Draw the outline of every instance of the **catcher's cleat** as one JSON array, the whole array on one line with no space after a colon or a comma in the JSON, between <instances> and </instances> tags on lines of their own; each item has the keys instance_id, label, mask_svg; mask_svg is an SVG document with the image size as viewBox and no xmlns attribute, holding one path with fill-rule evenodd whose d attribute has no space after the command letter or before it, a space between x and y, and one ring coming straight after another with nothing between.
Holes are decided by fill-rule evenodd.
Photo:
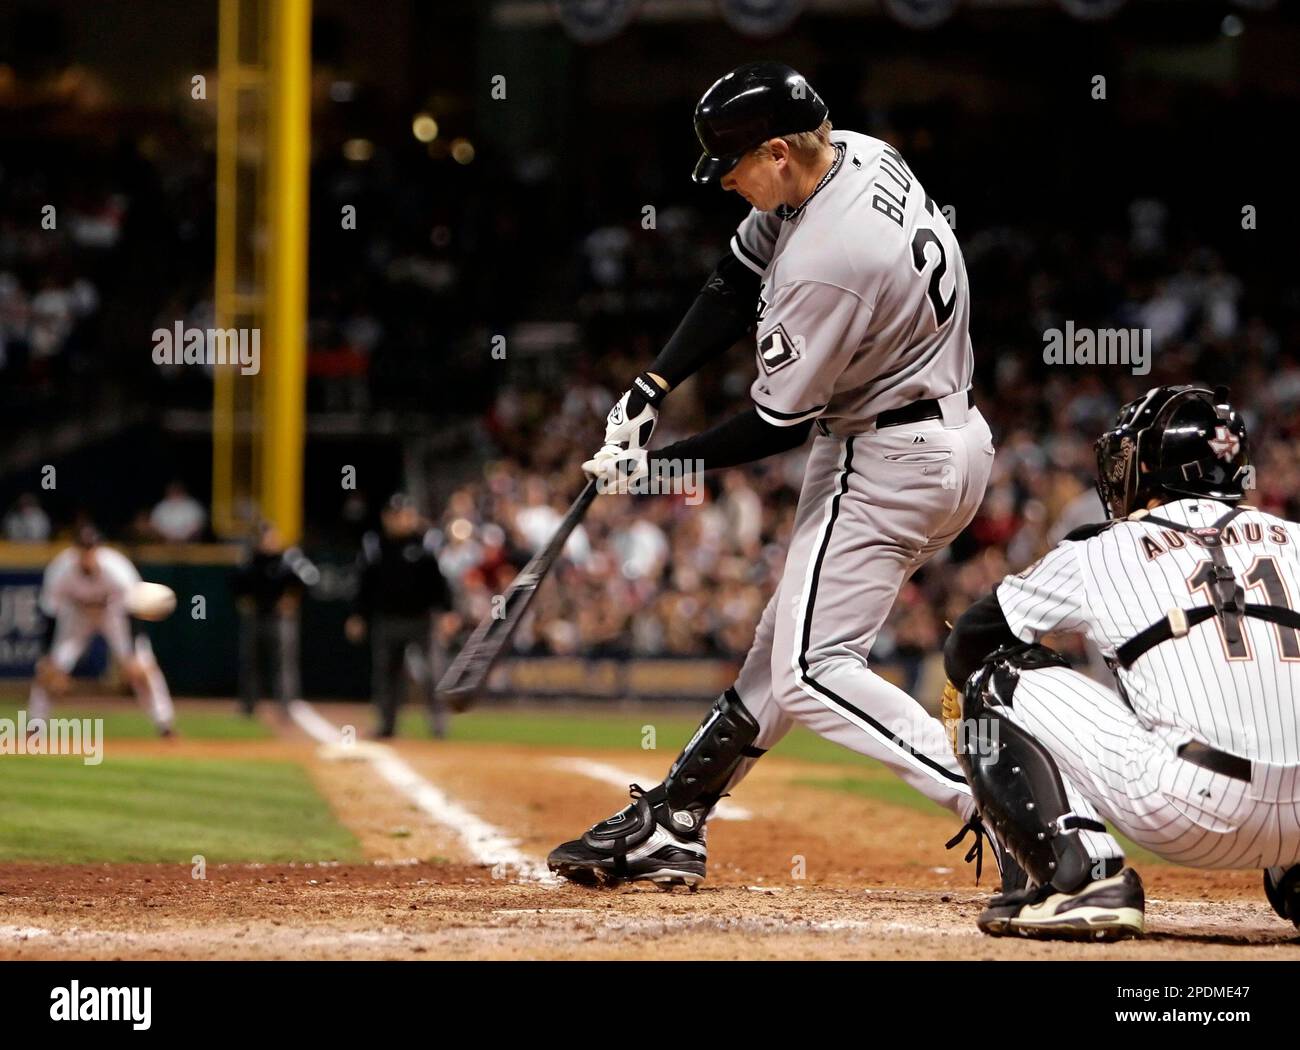
<instances>
[{"instance_id":1,"label":"catcher's cleat","mask_svg":"<svg viewBox=\"0 0 1300 1050\"><path fill-rule=\"evenodd\" d=\"M613 816L596 824L579 839L564 843L550 853L547 863L551 871L580 884L601 886L636 881L652 881L667 889L680 884L693 889L705 877L706 849L704 828L692 813L685 811L670 812L661 786L647 792L634 783L630 789L632 804Z\"/></svg>"},{"instance_id":2,"label":"catcher's cleat","mask_svg":"<svg viewBox=\"0 0 1300 1050\"><path fill-rule=\"evenodd\" d=\"M1049 884L995 896L976 922L980 929L991 936L1020 936L1043 938L1108 941L1140 936L1144 930L1144 890L1137 872L1128 867L1115 876L1093 881L1074 893L1061 893Z\"/></svg>"},{"instance_id":3,"label":"catcher's cleat","mask_svg":"<svg viewBox=\"0 0 1300 1050\"><path fill-rule=\"evenodd\" d=\"M1266 897L1276 913L1282 918L1288 919L1300 929L1300 864L1287 868L1281 866L1267 869L1264 872L1264 886Z\"/></svg>"}]
</instances>

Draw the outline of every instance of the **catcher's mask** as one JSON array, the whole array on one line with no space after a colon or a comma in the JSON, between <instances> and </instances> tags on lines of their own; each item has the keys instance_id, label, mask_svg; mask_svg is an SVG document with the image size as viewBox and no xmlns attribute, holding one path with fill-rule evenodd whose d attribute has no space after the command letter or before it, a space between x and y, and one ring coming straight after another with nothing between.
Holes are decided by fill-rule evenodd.
<instances>
[{"instance_id":1,"label":"catcher's mask","mask_svg":"<svg viewBox=\"0 0 1300 1050\"><path fill-rule=\"evenodd\" d=\"M1245 424L1228 402L1228 389L1180 385L1153 388L1121 409L1115 426L1096 441L1098 494L1108 517L1120 519L1147 505L1151 499L1205 497L1231 504L1242 500L1250 462Z\"/></svg>"}]
</instances>

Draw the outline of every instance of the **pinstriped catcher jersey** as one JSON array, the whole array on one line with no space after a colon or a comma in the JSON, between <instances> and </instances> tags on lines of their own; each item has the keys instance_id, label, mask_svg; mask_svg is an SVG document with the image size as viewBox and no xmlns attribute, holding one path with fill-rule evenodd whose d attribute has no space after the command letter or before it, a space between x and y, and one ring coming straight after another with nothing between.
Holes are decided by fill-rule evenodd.
<instances>
[{"instance_id":1,"label":"pinstriped catcher jersey","mask_svg":"<svg viewBox=\"0 0 1300 1050\"><path fill-rule=\"evenodd\" d=\"M1230 644L1222 618L1214 617L1148 650L1128 668L1114 667L1124 696L1143 725L1176 746L1193 737L1230 754L1277 765L1300 765L1300 631L1252 617L1241 618L1241 639ZM1192 535L1147 522L1123 520L1088 538L1064 541L1022 573L1004 578L996 594L1011 631L1025 641L1038 641L1052 632L1085 633L1111 661L1119 647L1172 610L1211 605L1211 556ZM1300 607L1300 525L1247 507L1222 532L1224 555L1249 603ZM1228 508L1218 501L1188 498L1162 505L1152 513L1174 522L1200 528L1212 526Z\"/></svg>"},{"instance_id":2,"label":"pinstriped catcher jersey","mask_svg":"<svg viewBox=\"0 0 1300 1050\"><path fill-rule=\"evenodd\" d=\"M835 434L861 432L875 415L920 399L943 397L968 389L973 377L973 354L968 332L969 294L964 260L947 220L892 145L866 135L838 131L830 134L836 155L831 169L800 208L749 213L730 242L734 255L762 278L756 335L758 375L750 391L760 415L770 423L785 426L820 417Z\"/></svg>"}]
</instances>

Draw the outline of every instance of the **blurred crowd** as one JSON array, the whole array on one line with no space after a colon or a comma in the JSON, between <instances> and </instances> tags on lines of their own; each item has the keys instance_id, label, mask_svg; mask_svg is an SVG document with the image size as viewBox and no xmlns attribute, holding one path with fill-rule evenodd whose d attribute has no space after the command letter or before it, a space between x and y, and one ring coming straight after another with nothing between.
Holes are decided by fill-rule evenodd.
<instances>
[{"instance_id":1,"label":"blurred crowd","mask_svg":"<svg viewBox=\"0 0 1300 1050\"><path fill-rule=\"evenodd\" d=\"M1260 506L1291 517L1300 516L1300 295L1293 276L1267 266L1267 254L1197 229L1171 203L1146 197L1133 200L1111 225L1088 229L1053 220L956 228L970 272L977 403L993 428L999 451L984 507L967 532L906 585L875 651L908 677L938 648L948 622L1006 573L1026 566L1069 530L1099 517L1091 443L1123 402L1163 382L1227 382L1253 434ZM726 228L743 212L724 204L709 212L697 201L661 209L650 229L632 212L620 222L594 212L566 245L546 250L571 264L576 297L560 311L577 321L574 344L531 357L513 348L509 367L493 365L480 348L473 372L457 355L485 307L463 299L465 220L430 216L425 245L395 227L376 235L364 266L349 277L325 263L313 275L313 352L325 349L312 368L316 407L372 408L422 397L421 366L403 364L439 352L441 399L480 419L488 455L475 477L437 489L431 515L441 568L456 592L466 630L545 540L582 484L580 464L599 444L605 412L667 337L726 244ZM748 649L758 617L780 574L802 477L803 450L706 478L697 494L598 499L515 641L520 653L739 657ZM0 336L6 377L54 386L60 359L74 363L101 307L98 270L58 262L117 250L123 219L109 182L79 210L66 215L66 253L36 238L7 237L0 261ZM662 444L703 428L745 407L754 370L751 350L742 345L671 395L655 439ZM1081 326L1150 329L1152 356L1148 375L1122 365L1049 365L1043 361L1044 332L1072 321ZM176 482L158 503L137 513L122 538L183 540L209 536L203 505ZM349 191L382 196L398 176L323 164L316 174L325 210ZM37 498L27 493L7 508L2 529L12 541L46 538L51 525ZM496 216L510 255L534 255L545 232ZM370 365L397 351L386 387ZM453 415L430 402L431 419ZM527 282L512 285L527 304Z\"/></svg>"},{"instance_id":2,"label":"blurred crowd","mask_svg":"<svg viewBox=\"0 0 1300 1050\"><path fill-rule=\"evenodd\" d=\"M174 480L168 483L160 499L150 508L140 508L122 532L121 539L133 543L181 543L200 542L211 538L208 510L187 489L183 482ZM41 543L59 539L66 533L75 534L79 527L94 523L84 511L74 516L68 529L56 529L50 515L34 493L21 493L0 521L0 539L16 543Z\"/></svg>"},{"instance_id":3,"label":"blurred crowd","mask_svg":"<svg viewBox=\"0 0 1300 1050\"><path fill-rule=\"evenodd\" d=\"M469 628L547 536L583 483L579 465L599 444L606 410L664 343L720 255L744 209L733 197L689 186L689 155L670 167L643 163L662 144L692 146L679 112L666 108L657 118L577 141L544 140L506 152L485 137L467 163L413 144L406 129L363 143L333 109L314 114L308 408L369 413L394 408L423 413L430 433L456 422L476 426L482 442L422 484L439 560ZM893 141L940 206L949 205L971 278L976 400L1000 449L983 509L966 533L906 585L875 652L911 675L964 606L1075 527L1099 517L1091 443L1123 403L1158 382L1227 382L1254 435L1260 506L1300 517L1300 279L1268 249L1272 217L1257 230L1242 223L1236 196L1215 212L1204 206L1209 175L1187 170L1179 154L1194 129L1213 123L1230 140L1244 122L1281 127L1277 103L1248 105L1208 90L1106 113L1107 125L1060 125L1048 105L1027 111L1018 136L951 100L896 113L867 107L848 80L837 89L845 124ZM211 402L205 370L154 366L149 332L157 326L210 324L213 208L210 149L190 130L161 120L151 134L15 138L0 170L0 397L16 435L26 422L98 418L90 402L200 409ZM515 642L523 653L741 656L779 574L802 478L803 450L707 478L699 494L598 499ZM755 367L751 348L740 346L670 396L655 441L667 443L745 408ZM139 508L122 539L208 538L206 493L174 488L153 505L174 464L154 467L146 493L124 496L117 477L97 495L101 518L112 500ZM1151 330L1151 371L1140 375L1123 365L1047 365L1043 333L1068 323ZM55 509L29 493L39 457L15 454L2 528L10 540L47 538ZM308 537L369 528L378 507L308 484ZM1106 179L1063 162L1067 131L1134 162ZM996 138L998 165L970 164ZM356 207L356 229L339 224L344 206ZM498 333L505 336L503 360L489 352Z\"/></svg>"},{"instance_id":4,"label":"blurred crowd","mask_svg":"<svg viewBox=\"0 0 1300 1050\"><path fill-rule=\"evenodd\" d=\"M966 532L906 585L873 654L911 682L945 637L945 626L1007 573L1022 570L1075 527L1101 519L1092 444L1123 404L1154 384L1183 382L1226 383L1249 424L1258 471L1257 506L1294 519L1300 512L1300 288L1259 278L1268 257L1238 252L1233 265L1210 239L1190 230L1159 200L1142 198L1127 209L1126 224L1090 232L993 227L959 233L970 271L977 366L975 399L993 429L999 452L982 510ZM802 478L805 449L762 463L709 475L698 504L682 495L602 497L570 542L555 585L544 588L516 646L527 653L742 656L779 575ZM580 305L584 345L609 349L576 359L573 381L542 390L531 384L502 384L487 419L498 454L479 478L456 489L442 516L442 562L474 619L525 558L540 547L581 485L580 463L598 447L605 413L636 373L648 363L711 265L721 240L705 241L708 224L684 213L648 232L631 223L594 228L579 240L585 267ZM745 407L754 371L751 348L741 347L672 394L654 441L663 444L712 424ZM1150 329L1150 371L1140 375L1127 365L1059 365L1044 362L1044 332L1072 320L1079 326Z\"/></svg>"}]
</instances>

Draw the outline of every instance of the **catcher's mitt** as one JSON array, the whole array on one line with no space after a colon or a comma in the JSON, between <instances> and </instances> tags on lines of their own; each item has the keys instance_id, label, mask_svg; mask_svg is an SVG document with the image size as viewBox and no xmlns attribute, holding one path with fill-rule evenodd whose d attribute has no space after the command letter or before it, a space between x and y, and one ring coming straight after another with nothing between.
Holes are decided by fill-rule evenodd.
<instances>
[{"instance_id":1,"label":"catcher's mitt","mask_svg":"<svg viewBox=\"0 0 1300 1050\"><path fill-rule=\"evenodd\" d=\"M956 686L950 680L946 681L941 696L941 717L950 746L956 755L958 751L957 733L962 716L961 695Z\"/></svg>"}]
</instances>

